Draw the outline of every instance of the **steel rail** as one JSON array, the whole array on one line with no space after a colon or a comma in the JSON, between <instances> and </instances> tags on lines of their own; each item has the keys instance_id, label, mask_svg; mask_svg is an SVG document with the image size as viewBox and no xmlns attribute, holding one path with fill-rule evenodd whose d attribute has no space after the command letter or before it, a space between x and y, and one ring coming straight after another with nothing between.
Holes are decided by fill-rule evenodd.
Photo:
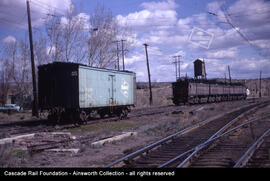
<instances>
[{"instance_id":1,"label":"steel rail","mask_svg":"<svg viewBox=\"0 0 270 181\"><path fill-rule=\"evenodd\" d=\"M263 133L249 148L236 163L233 168L238 168L242 167L246 164L253 154L256 149L260 147L260 145L264 142L264 138L269 135L270 131L270 129L269 129Z\"/></svg>"},{"instance_id":2,"label":"steel rail","mask_svg":"<svg viewBox=\"0 0 270 181\"><path fill-rule=\"evenodd\" d=\"M202 143L196 146L191 149L187 150L186 152L182 153L179 155L164 163L158 166L158 168L161 168L168 165L169 164L179 159L184 156L193 151L193 153L191 153L187 159L189 158L189 159L199 151L200 146L202 146L205 142L203 143ZM214 138L219 134L230 126L234 123L239 119L244 116L245 116L246 113L252 111L256 109L258 107L255 107L250 110L248 110L243 113L239 115L224 126L211 136L206 142L212 140Z\"/></svg>"},{"instance_id":3,"label":"steel rail","mask_svg":"<svg viewBox=\"0 0 270 181\"><path fill-rule=\"evenodd\" d=\"M214 141L234 131L237 129L238 129L246 125L254 122L260 120L270 117L270 114L269 114L265 116L264 116L248 121L245 123L243 123L233 128L218 136L217 136L210 140L208 140L205 142L199 145L192 149L196 150L187 158L176 167L176 168L180 168L184 166L195 154L194 152L196 151L196 153L204 148Z\"/></svg>"},{"instance_id":4,"label":"steel rail","mask_svg":"<svg viewBox=\"0 0 270 181\"><path fill-rule=\"evenodd\" d=\"M226 129L234 123L239 119L245 115L247 114L245 113L252 111L250 110L248 110L246 111L235 118L228 123L219 130L209 138L206 142L210 141L215 138L215 137ZM183 164L181 167L188 161L198 152L202 149L205 148L200 146L204 146L204 143L201 144L193 148L195 149L193 149L194 151L182 162ZM254 110L258 107L254 107L252 110Z\"/></svg>"},{"instance_id":5,"label":"steel rail","mask_svg":"<svg viewBox=\"0 0 270 181\"><path fill-rule=\"evenodd\" d=\"M110 167L126 160L134 158L142 154L143 153L148 151L174 138L175 137L185 133L194 129L198 127L214 120L224 116L240 110L250 106L256 106L256 107L262 104L263 103L255 103L253 104L245 105L237 108L233 110L228 111L224 113L222 113L207 119L198 123L188 127L164 138L160 140L142 148L121 158L110 163L104 166L104 168L108 168ZM193 151L191 150L193 149L189 150L187 151L189 152Z\"/></svg>"}]
</instances>

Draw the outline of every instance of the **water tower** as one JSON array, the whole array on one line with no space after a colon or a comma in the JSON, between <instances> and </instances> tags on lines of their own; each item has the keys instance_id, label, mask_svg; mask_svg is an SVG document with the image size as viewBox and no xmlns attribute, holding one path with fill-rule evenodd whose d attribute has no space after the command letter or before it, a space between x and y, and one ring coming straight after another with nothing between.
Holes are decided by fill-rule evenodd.
<instances>
[{"instance_id":1,"label":"water tower","mask_svg":"<svg viewBox=\"0 0 270 181\"><path fill-rule=\"evenodd\" d=\"M203 60L199 59L198 59L193 62L194 64L194 75L196 79L206 79L206 76L205 63Z\"/></svg>"}]
</instances>

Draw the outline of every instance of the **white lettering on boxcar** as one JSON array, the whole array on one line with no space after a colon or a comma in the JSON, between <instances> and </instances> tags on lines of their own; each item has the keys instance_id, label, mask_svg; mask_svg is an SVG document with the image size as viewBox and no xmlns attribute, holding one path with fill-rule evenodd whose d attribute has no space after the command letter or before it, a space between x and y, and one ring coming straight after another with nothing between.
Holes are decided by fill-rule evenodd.
<instances>
[{"instance_id":1,"label":"white lettering on boxcar","mask_svg":"<svg viewBox=\"0 0 270 181\"><path fill-rule=\"evenodd\" d=\"M127 81L123 80L122 81L121 88L121 92L125 97L129 97L128 96L129 85Z\"/></svg>"}]
</instances>

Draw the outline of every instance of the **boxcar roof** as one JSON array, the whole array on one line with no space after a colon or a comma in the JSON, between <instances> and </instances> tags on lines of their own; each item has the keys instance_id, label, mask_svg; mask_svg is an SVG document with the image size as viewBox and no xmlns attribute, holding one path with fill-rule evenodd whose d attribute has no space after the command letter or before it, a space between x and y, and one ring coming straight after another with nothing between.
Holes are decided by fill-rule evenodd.
<instances>
[{"instance_id":1,"label":"boxcar roof","mask_svg":"<svg viewBox=\"0 0 270 181\"><path fill-rule=\"evenodd\" d=\"M114 71L128 73L134 73L135 75L135 72L124 70L118 70L112 69L102 68L90 66L78 63L70 62L59 62L57 61L52 63L40 65L39 64L38 68L46 67L47 66L59 66L57 65L62 66L60 65L74 66L78 67L80 66L88 68L98 69L103 70L110 71Z\"/></svg>"}]
</instances>

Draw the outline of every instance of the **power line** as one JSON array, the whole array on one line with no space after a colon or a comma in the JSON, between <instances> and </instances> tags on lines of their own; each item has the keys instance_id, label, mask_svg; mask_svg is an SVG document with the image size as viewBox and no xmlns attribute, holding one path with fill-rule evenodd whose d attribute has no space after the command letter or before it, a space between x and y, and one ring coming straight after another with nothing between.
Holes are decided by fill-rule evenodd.
<instances>
[{"instance_id":1,"label":"power line","mask_svg":"<svg viewBox=\"0 0 270 181\"><path fill-rule=\"evenodd\" d=\"M250 11L256 11L256 12L249 12L253 14L255 13L259 13L257 14L262 13L262 14L268 12L269 12L269 7L265 7L267 8L258 8L252 9L254 8L248 8L248 9L246 8L242 11L240 11L236 12L238 11L231 13L228 14L231 15L242 15L240 14L246 13ZM260 11L261 10L267 10L265 11L261 12L257 12Z\"/></svg>"},{"instance_id":2,"label":"power line","mask_svg":"<svg viewBox=\"0 0 270 181\"><path fill-rule=\"evenodd\" d=\"M227 11L223 8L222 9L223 13L226 20L226 22L225 23L230 25L242 38L243 39L253 48L254 48L255 51L258 51L259 50L258 47L257 48L254 44L253 45L250 41L239 29L240 28L235 27L234 24L233 25L230 19L230 16ZM220 16L212 12L208 12L211 15L218 16Z\"/></svg>"},{"instance_id":3,"label":"power line","mask_svg":"<svg viewBox=\"0 0 270 181\"><path fill-rule=\"evenodd\" d=\"M252 46L253 46L253 45L245 35L237 28L231 23L229 16L227 13L227 12L224 8L223 11L226 19L226 21L239 35Z\"/></svg>"},{"instance_id":4,"label":"power line","mask_svg":"<svg viewBox=\"0 0 270 181\"><path fill-rule=\"evenodd\" d=\"M64 15L63 11L64 10L50 5L46 3L36 0L34 1L30 2L43 7L43 9L45 9L49 11L53 10L59 14Z\"/></svg>"},{"instance_id":5,"label":"power line","mask_svg":"<svg viewBox=\"0 0 270 181\"><path fill-rule=\"evenodd\" d=\"M24 21L26 17L27 12L26 14L26 11L23 16L19 20L15 20L15 21L12 19L8 19L8 20L4 18L1 18L0 21L2 21L2 22L7 24L8 25L12 25L16 27L21 28L20 26L15 26L19 24L20 25L27 25L23 23L25 22ZM17 15L16 17L14 16L13 16L8 16L11 17L18 19Z\"/></svg>"}]
</instances>

